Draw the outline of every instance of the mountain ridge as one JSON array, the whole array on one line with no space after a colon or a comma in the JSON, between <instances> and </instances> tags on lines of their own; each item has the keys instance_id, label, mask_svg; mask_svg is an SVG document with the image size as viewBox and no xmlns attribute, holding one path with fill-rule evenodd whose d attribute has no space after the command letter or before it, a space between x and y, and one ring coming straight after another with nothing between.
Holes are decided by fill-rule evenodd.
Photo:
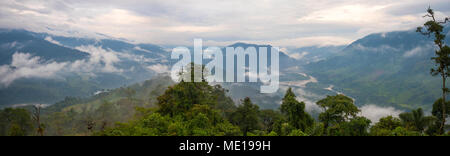
<instances>
[{"instance_id":1,"label":"mountain ridge","mask_svg":"<svg viewBox=\"0 0 450 156\"><path fill-rule=\"evenodd\" d=\"M397 31L393 32L372 34L357 40L345 48L335 57L317 62L306 66L307 70L320 81L327 83L332 84L341 91L357 99L357 103L361 105L371 103L383 106L393 106L402 109L411 109L419 107L430 109L434 101L438 99L440 95L440 84L437 78L430 75L430 69L434 66L431 59L434 55L434 47L432 39L411 30L409 31ZM446 26L445 31L449 32L449 26ZM445 42L449 45L449 38Z\"/></svg>"}]
</instances>

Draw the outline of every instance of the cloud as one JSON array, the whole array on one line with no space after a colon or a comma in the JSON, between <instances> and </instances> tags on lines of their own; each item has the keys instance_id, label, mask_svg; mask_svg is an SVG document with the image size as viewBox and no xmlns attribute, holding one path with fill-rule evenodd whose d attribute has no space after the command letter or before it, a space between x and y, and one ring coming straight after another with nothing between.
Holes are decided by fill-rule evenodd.
<instances>
[{"instance_id":1,"label":"cloud","mask_svg":"<svg viewBox=\"0 0 450 156\"><path fill-rule=\"evenodd\" d=\"M405 52L403 56L403 57L407 58L416 56L420 56L433 51L432 49L433 49L431 45L426 45L428 46L419 46L415 48Z\"/></svg>"},{"instance_id":2,"label":"cloud","mask_svg":"<svg viewBox=\"0 0 450 156\"><path fill-rule=\"evenodd\" d=\"M89 58L86 59L76 60L72 62L62 62L48 61L44 60L38 56L33 56L28 53L17 52L12 55L12 61L10 65L4 65L0 66L0 84L6 87L18 79L25 78L40 78L49 79L62 78L65 73L87 74L93 76L98 73L121 73L125 71L114 66L121 61L119 57L120 53L115 52L111 50L106 50L101 47L90 46L85 46L75 47L79 50L90 54ZM138 56L131 55L127 57L136 57ZM146 60L143 58L144 62Z\"/></svg>"},{"instance_id":3,"label":"cloud","mask_svg":"<svg viewBox=\"0 0 450 156\"><path fill-rule=\"evenodd\" d=\"M21 78L46 78L44 79L54 78L58 72L66 67L69 64L65 62L61 63L55 62L44 62L41 58L36 56L34 57L27 53L14 53L12 57L12 62L10 65L6 65L0 66L0 83L4 85L4 86L8 86L14 81Z\"/></svg>"},{"instance_id":4,"label":"cloud","mask_svg":"<svg viewBox=\"0 0 450 156\"><path fill-rule=\"evenodd\" d=\"M390 52L398 52L402 50L402 49L390 46L391 45L382 45L375 47L365 46L361 44L356 44L352 45L352 48L356 50L364 51L369 52L377 52L381 53Z\"/></svg>"},{"instance_id":5,"label":"cloud","mask_svg":"<svg viewBox=\"0 0 450 156\"><path fill-rule=\"evenodd\" d=\"M14 42L9 43L5 43L1 45L0 46L1 48L6 49L11 49L16 48L14 49L19 49L23 48L24 45L22 43L14 41Z\"/></svg>"},{"instance_id":6,"label":"cloud","mask_svg":"<svg viewBox=\"0 0 450 156\"><path fill-rule=\"evenodd\" d=\"M148 69L155 72L159 74L162 73L168 73L169 71L169 67L165 65L159 64L155 64L157 65L152 65L147 67L147 69Z\"/></svg>"},{"instance_id":7,"label":"cloud","mask_svg":"<svg viewBox=\"0 0 450 156\"><path fill-rule=\"evenodd\" d=\"M125 58L129 60L131 60L142 64L149 63L153 63L158 60L154 58L148 58L142 55L136 55L124 52L120 53L117 53L115 54L121 58Z\"/></svg>"},{"instance_id":8,"label":"cloud","mask_svg":"<svg viewBox=\"0 0 450 156\"><path fill-rule=\"evenodd\" d=\"M356 24L371 23L373 19L378 19L382 17L382 14L379 14L382 9L386 7L386 5L378 5L373 6L366 4L349 4L351 5L346 5L331 7L329 9L319 10L310 13L306 16L297 19L301 22L327 23L331 22L349 24Z\"/></svg>"},{"instance_id":9,"label":"cloud","mask_svg":"<svg viewBox=\"0 0 450 156\"><path fill-rule=\"evenodd\" d=\"M422 16L429 4L436 9L436 14L441 16L450 14L450 8L447 0L420 1L414 0L400 0L396 1L386 0L373 1L369 0L337 0L333 1L323 0L300 0L296 1L286 0L229 0L225 1L217 0L188 0L181 2L162 0L136 0L132 1L112 0L107 2L99 0L82 1L64 0L35 1L30 0L1 0L0 5L0 27L13 28L23 28L35 31L42 31L56 33L63 31L64 34L79 35L83 32L95 32L85 34L87 35L99 33L118 38L125 38L140 42L168 45L192 45L194 38L202 38L207 46L223 46L239 41L245 41L256 43L272 44L278 46L338 45L347 44L370 33L382 32L396 30L408 30L422 24L425 20Z\"/></svg>"},{"instance_id":10,"label":"cloud","mask_svg":"<svg viewBox=\"0 0 450 156\"><path fill-rule=\"evenodd\" d=\"M410 57L418 55L420 55L423 51L422 47L417 47L413 49L406 52L405 52L403 56L406 57Z\"/></svg>"},{"instance_id":11,"label":"cloud","mask_svg":"<svg viewBox=\"0 0 450 156\"><path fill-rule=\"evenodd\" d=\"M151 51L144 49L140 48L142 47L137 46L133 48L135 49L133 50L143 51L141 52L153 53Z\"/></svg>"},{"instance_id":12,"label":"cloud","mask_svg":"<svg viewBox=\"0 0 450 156\"><path fill-rule=\"evenodd\" d=\"M301 52L303 53L299 53L287 54L292 58L293 58L297 60L299 60L303 58L310 53L306 52Z\"/></svg>"},{"instance_id":13,"label":"cloud","mask_svg":"<svg viewBox=\"0 0 450 156\"><path fill-rule=\"evenodd\" d=\"M108 50L101 48L103 47L98 47L90 45L87 46L81 46L74 48L76 49L90 54L90 56L89 60L85 60L77 61L72 65L72 69L74 70L79 69L80 66L88 66L89 71L93 71L94 69L93 68L101 66L103 63L103 65L104 66L100 67L100 72L111 73L119 73L124 71L120 69L118 69L113 65L121 61L118 56L117 52L115 52L109 49Z\"/></svg>"},{"instance_id":14,"label":"cloud","mask_svg":"<svg viewBox=\"0 0 450 156\"><path fill-rule=\"evenodd\" d=\"M52 37L48 36L44 38L46 39L45 40L53 44L60 45L58 46L63 46L61 43L57 41L52 39Z\"/></svg>"},{"instance_id":15,"label":"cloud","mask_svg":"<svg viewBox=\"0 0 450 156\"><path fill-rule=\"evenodd\" d=\"M395 109L396 108L390 107L382 107L375 105L366 105L360 108L361 112L360 114L365 117L371 120L373 124L378 122L380 118L388 116L391 116L398 117L399 114L403 112L403 111Z\"/></svg>"}]
</instances>

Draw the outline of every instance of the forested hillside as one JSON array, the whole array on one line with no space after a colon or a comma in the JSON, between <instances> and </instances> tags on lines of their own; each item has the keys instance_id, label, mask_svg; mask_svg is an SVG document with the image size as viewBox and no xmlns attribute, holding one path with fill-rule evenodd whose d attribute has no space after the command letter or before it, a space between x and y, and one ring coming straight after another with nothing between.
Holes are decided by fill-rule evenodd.
<instances>
[{"instance_id":1,"label":"forested hillside","mask_svg":"<svg viewBox=\"0 0 450 156\"><path fill-rule=\"evenodd\" d=\"M37 104L41 103L49 105L64 99L67 96L88 98L101 90L108 89L112 89L147 80L153 76L166 71L168 62L167 58L169 54L161 47L150 44L132 44L122 40L104 37L99 39L56 36L45 33L38 33L24 30L8 29L0 29L0 108L6 107Z\"/></svg>"},{"instance_id":2,"label":"forested hillside","mask_svg":"<svg viewBox=\"0 0 450 156\"><path fill-rule=\"evenodd\" d=\"M393 106L400 109L412 109L420 107L430 110L432 109L432 104L440 95L440 91L436 89L441 85L439 78L430 76L430 70L434 65L431 59L435 54L435 47L433 41L433 37L426 37L412 30L410 31L403 31L373 34L365 37L354 42L348 46L337 55L328 59L306 65L307 72L317 78L320 82L334 85L339 90L349 96L358 100L358 104L374 104L382 106ZM450 24L444 28L443 33L446 34L450 31ZM444 43L450 43L448 39Z\"/></svg>"},{"instance_id":3,"label":"forested hillside","mask_svg":"<svg viewBox=\"0 0 450 156\"><path fill-rule=\"evenodd\" d=\"M182 82L175 84L168 77L162 76L151 80L125 88L121 88L101 93L88 99L68 98L49 107L43 108L37 114L37 109L29 107L25 108L8 108L0 111L0 135L83 135L118 136L408 136L437 135L436 125L439 118L439 102L436 102L434 116L425 116L422 109L400 114L399 118L389 116L382 118L379 122L373 123L368 119L359 115L360 111L352 99L343 95L329 96L315 103L324 110L317 118L313 118L305 109L305 103L298 101L292 89L288 89L279 108L274 110L262 110L249 98L242 99L239 103L235 104L231 98L227 96L227 90L223 89L220 85L212 86L205 82ZM40 118L39 124L36 123L36 118Z\"/></svg>"}]
</instances>

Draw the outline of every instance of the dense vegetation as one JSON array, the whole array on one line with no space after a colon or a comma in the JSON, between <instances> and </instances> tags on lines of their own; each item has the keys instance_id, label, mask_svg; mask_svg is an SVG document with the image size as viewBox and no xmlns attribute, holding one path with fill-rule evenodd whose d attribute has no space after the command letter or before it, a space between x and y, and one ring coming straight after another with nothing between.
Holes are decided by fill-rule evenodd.
<instances>
[{"instance_id":1,"label":"dense vegetation","mask_svg":"<svg viewBox=\"0 0 450 156\"><path fill-rule=\"evenodd\" d=\"M343 95L329 96L317 102L318 106L323 109L318 118L314 119L305 110L305 103L296 100L296 95L288 88L279 110L262 110L248 98L243 99L238 106L226 95L227 91L219 85L211 86L206 82L181 82L169 87L162 93L156 93L161 85L159 79L146 82L141 86L136 86L128 88L121 88L99 96L95 100L85 99L69 98L50 107L42 109L41 126L37 125L35 110L20 108L15 109L10 108L0 111L0 135L40 135L37 127L43 128L43 135L89 135L112 136L411 136L438 135L441 112L440 101L435 102L433 116L424 116L423 110L419 109L401 114L398 118L390 116L381 118L379 122L373 124L366 118L358 115L360 111L354 104L352 99ZM136 90L149 92L146 96L137 92ZM111 94L122 94L122 98L112 100L120 96ZM143 89L138 87L149 87L154 89ZM82 107L78 103L83 103Z\"/></svg>"}]
</instances>

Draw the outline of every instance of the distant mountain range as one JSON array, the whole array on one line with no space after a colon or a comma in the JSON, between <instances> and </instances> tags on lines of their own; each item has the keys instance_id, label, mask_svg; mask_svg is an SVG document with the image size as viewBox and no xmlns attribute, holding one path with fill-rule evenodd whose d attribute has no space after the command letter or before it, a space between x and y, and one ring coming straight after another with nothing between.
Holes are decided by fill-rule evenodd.
<instances>
[{"instance_id":1,"label":"distant mountain range","mask_svg":"<svg viewBox=\"0 0 450 156\"><path fill-rule=\"evenodd\" d=\"M97 39L79 38L55 36L44 33L36 33L23 30L10 30L2 29L0 32L0 106L20 104L24 105L38 103L51 104L63 99L67 96L80 97L90 96L103 89L110 89L128 85L149 79L156 74L166 71L170 63L168 59L169 53L159 46L148 44L133 44L123 41L111 39Z\"/></svg>"},{"instance_id":2,"label":"distant mountain range","mask_svg":"<svg viewBox=\"0 0 450 156\"><path fill-rule=\"evenodd\" d=\"M306 65L305 67L311 75L317 78L320 82L333 85L338 90L356 99L357 103L361 105L366 104L374 104L384 106L394 106L398 108L407 109L422 107L430 109L435 100L439 98L441 93L440 89L441 83L439 77L431 77L430 70L434 65L431 59L434 55L435 47L433 44L433 38L429 38L414 31L398 31L394 32L372 34L356 41L349 45L335 56L328 59ZM445 34L449 34L450 26L445 27ZM446 44L450 44L450 40L447 36Z\"/></svg>"},{"instance_id":3,"label":"distant mountain range","mask_svg":"<svg viewBox=\"0 0 450 156\"><path fill-rule=\"evenodd\" d=\"M440 95L440 82L438 77L433 77L428 73L433 65L430 58L434 55L432 40L413 31L399 31L393 32L372 34L345 46L318 46L288 49L280 53L281 88L278 93L270 94L259 94L259 83L222 83L236 102L245 97L249 97L263 108L278 108L280 102L287 87L293 87L299 99L306 102L310 110L314 110L314 102L328 95L342 93L355 99L358 106L371 105L394 107L398 109L409 109L419 107L430 109L432 104ZM2 29L0 33L0 106L6 106L41 103L52 104L63 99L67 96L78 97L87 97L100 93L106 89L111 89L142 82L151 78L158 74L167 72L177 60L170 60L170 50L151 44L135 44L119 39L95 39L57 36L44 33L38 33L21 30L8 30ZM243 43L236 43L229 47L272 47L269 45L259 45ZM445 30L449 32L448 25Z\"/></svg>"}]
</instances>

